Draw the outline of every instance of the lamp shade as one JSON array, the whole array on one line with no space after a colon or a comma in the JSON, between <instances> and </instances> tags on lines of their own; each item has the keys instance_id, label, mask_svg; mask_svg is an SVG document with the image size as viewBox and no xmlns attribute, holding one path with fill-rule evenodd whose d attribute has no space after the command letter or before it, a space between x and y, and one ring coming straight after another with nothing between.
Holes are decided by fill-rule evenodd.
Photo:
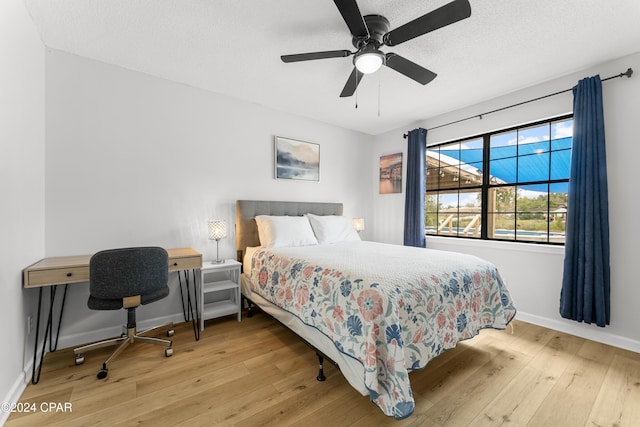
<instances>
[{"instance_id":1,"label":"lamp shade","mask_svg":"<svg viewBox=\"0 0 640 427\"><path fill-rule=\"evenodd\" d=\"M214 240L219 240L227 237L227 226L225 220L212 220L208 222L208 227L209 239Z\"/></svg>"},{"instance_id":2,"label":"lamp shade","mask_svg":"<svg viewBox=\"0 0 640 427\"><path fill-rule=\"evenodd\" d=\"M359 232L365 229L365 223L364 218L353 218L352 220L352 224L355 230Z\"/></svg>"}]
</instances>

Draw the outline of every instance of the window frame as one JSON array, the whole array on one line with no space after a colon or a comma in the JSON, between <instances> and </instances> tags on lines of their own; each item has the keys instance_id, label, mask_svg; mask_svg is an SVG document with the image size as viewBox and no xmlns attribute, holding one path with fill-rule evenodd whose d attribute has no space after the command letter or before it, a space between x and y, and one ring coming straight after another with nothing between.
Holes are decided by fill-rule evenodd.
<instances>
[{"instance_id":1,"label":"window frame","mask_svg":"<svg viewBox=\"0 0 640 427\"><path fill-rule=\"evenodd\" d=\"M515 178L514 182L491 183L491 136L521 131L543 125L552 126L556 123L574 119L574 113L569 113L540 120L469 136L454 140L428 145L425 157L429 151L439 147L464 143L478 140L482 140L482 182L478 185L452 188L447 186L441 187L439 183L437 188L429 190L428 166L428 158L425 159L425 237L439 237L502 242L560 246L564 246L566 240L561 242L551 240L552 234L550 217L551 213L550 200L547 200L547 228L545 241L529 240L518 240L517 226L518 216L517 196L514 202L514 237L510 239L492 237L488 236L489 213L489 199L491 189L513 187L517 189L527 186L542 185L547 185L549 198L552 193L551 188L556 184L563 184L570 185L569 170L566 178L552 179L552 161L553 157L552 134L549 140L549 168L546 180L526 181L518 182L518 162L521 157L517 149L515 159L516 163ZM480 232L478 237L457 234L432 233L427 232L428 215L434 213L427 211L427 196L431 193L435 193L437 197L448 190L457 192L459 198L461 193L468 192L480 192ZM436 210L435 215L437 225L439 225L440 211ZM571 146L568 150L570 154L573 147L573 135ZM461 209L458 205L458 215Z\"/></svg>"}]
</instances>

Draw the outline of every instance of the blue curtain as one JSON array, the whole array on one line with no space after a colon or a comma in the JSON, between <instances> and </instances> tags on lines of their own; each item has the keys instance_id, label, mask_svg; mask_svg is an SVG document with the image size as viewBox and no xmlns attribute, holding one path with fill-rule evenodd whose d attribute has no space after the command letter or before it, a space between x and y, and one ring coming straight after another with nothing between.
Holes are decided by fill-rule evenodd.
<instances>
[{"instance_id":1,"label":"blue curtain","mask_svg":"<svg viewBox=\"0 0 640 427\"><path fill-rule=\"evenodd\" d=\"M603 327L610 323L610 260L607 180L604 125L602 99L602 88L600 76L582 79L573 90L574 96L574 129L570 176L565 249L564 270L560 303L560 313L562 317L588 323L594 323Z\"/></svg>"},{"instance_id":2,"label":"blue curtain","mask_svg":"<svg viewBox=\"0 0 640 427\"><path fill-rule=\"evenodd\" d=\"M425 208L426 186L425 178L426 146L426 140L427 130L422 128L411 130L408 135L407 175L404 226L404 245L408 246L425 247Z\"/></svg>"}]
</instances>

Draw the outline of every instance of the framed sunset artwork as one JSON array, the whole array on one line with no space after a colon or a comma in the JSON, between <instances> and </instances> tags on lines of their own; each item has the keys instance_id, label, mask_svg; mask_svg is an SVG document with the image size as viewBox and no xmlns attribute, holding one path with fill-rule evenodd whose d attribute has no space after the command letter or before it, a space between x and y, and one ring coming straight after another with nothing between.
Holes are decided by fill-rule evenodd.
<instances>
[{"instance_id":1,"label":"framed sunset artwork","mask_svg":"<svg viewBox=\"0 0 640 427\"><path fill-rule=\"evenodd\" d=\"M402 173L403 153L397 153L395 154L380 156L379 179L379 193L382 194L402 193Z\"/></svg>"}]
</instances>

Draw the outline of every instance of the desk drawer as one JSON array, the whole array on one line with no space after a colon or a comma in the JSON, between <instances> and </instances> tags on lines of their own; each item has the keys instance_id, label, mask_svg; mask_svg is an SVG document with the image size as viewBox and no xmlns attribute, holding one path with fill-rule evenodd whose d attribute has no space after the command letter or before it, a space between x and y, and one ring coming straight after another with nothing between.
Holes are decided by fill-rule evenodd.
<instances>
[{"instance_id":1,"label":"desk drawer","mask_svg":"<svg viewBox=\"0 0 640 427\"><path fill-rule=\"evenodd\" d=\"M47 285L61 284L83 282L89 282L89 268L88 267L73 267L56 269L34 270L28 272L28 282L24 287L33 287Z\"/></svg>"},{"instance_id":2,"label":"desk drawer","mask_svg":"<svg viewBox=\"0 0 640 427\"><path fill-rule=\"evenodd\" d=\"M202 255L194 255L194 256L178 258L173 258L169 260L169 272L195 269L200 269L202 266Z\"/></svg>"}]
</instances>

